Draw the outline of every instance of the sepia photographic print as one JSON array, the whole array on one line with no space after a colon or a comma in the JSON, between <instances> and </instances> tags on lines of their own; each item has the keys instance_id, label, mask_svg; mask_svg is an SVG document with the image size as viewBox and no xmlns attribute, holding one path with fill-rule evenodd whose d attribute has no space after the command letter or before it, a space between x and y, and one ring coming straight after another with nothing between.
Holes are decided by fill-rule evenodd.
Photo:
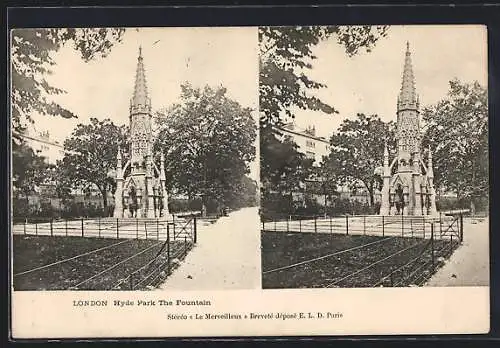
<instances>
[{"instance_id":1,"label":"sepia photographic print","mask_svg":"<svg viewBox=\"0 0 500 348\"><path fill-rule=\"evenodd\" d=\"M12 337L16 339L217 337L480 333L489 331L489 252L488 73L486 27L477 25L335 26L35 28L10 31L11 180L10 287Z\"/></svg>"},{"instance_id":2,"label":"sepia photographic print","mask_svg":"<svg viewBox=\"0 0 500 348\"><path fill-rule=\"evenodd\" d=\"M486 29L480 26L391 26L359 27L298 27L260 28L261 63L260 78L261 143L262 279L263 288L405 287L434 286L489 286L489 239L488 206L489 198L487 63ZM468 45L455 45L458 40Z\"/></svg>"},{"instance_id":3,"label":"sepia photographic print","mask_svg":"<svg viewBox=\"0 0 500 348\"><path fill-rule=\"evenodd\" d=\"M12 149L13 290L62 290L245 289L260 288L259 247L257 137L257 40L254 29L192 28L136 28L69 29L17 29L12 31ZM238 65L227 63L238 60Z\"/></svg>"}]
</instances>

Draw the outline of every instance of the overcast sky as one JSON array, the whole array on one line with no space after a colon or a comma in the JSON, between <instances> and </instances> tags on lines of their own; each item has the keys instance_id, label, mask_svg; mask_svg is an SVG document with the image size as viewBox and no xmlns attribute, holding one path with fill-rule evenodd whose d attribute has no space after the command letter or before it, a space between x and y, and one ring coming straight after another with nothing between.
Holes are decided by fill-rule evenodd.
<instances>
[{"instance_id":1,"label":"overcast sky","mask_svg":"<svg viewBox=\"0 0 500 348\"><path fill-rule=\"evenodd\" d=\"M370 54L364 51L351 58L347 57L343 47L333 38L319 44L314 51L318 59L312 62L314 69L308 73L312 79L324 83L329 87L313 93L339 110L340 114L331 116L320 112L297 111L296 124L303 128L310 124L314 124L318 135L328 137L346 117L352 118L356 113L377 114L384 120L396 120L397 95L400 91L406 44L409 40L417 91L422 106L435 103L444 97L449 89L449 81L455 77L466 82L479 81L483 86L487 87L487 35L485 26L446 25L438 26L391 26L387 37L380 39Z\"/></svg>"},{"instance_id":2,"label":"overcast sky","mask_svg":"<svg viewBox=\"0 0 500 348\"><path fill-rule=\"evenodd\" d=\"M122 43L117 44L106 58L94 60L85 64L77 53L71 46L63 48L53 56L57 64L53 68L54 74L46 79L52 84L68 92L52 98L78 115L78 119L69 120L60 118L36 118L36 131L49 130L52 139L62 142L72 131L78 123L88 123L90 116L100 119L109 118L118 125L128 123L130 97L132 97L139 45L142 45L147 84L153 110L168 106L179 101L181 84L186 81L197 87L222 85L227 88L229 97L237 101L244 107L249 107L255 110L254 115L257 121L258 115L258 41L256 28L142 28L138 30L129 28L125 33ZM255 163L252 167L252 177L257 178Z\"/></svg>"}]
</instances>

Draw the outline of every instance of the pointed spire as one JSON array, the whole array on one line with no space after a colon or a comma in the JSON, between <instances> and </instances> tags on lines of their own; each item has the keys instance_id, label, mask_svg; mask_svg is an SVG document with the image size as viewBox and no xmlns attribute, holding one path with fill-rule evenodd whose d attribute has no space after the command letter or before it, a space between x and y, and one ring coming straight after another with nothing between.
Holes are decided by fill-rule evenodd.
<instances>
[{"instance_id":1,"label":"pointed spire","mask_svg":"<svg viewBox=\"0 0 500 348\"><path fill-rule=\"evenodd\" d=\"M116 178L118 179L122 179L123 177L122 166L122 162L121 147L118 148L117 157L117 161L116 174Z\"/></svg>"},{"instance_id":2,"label":"pointed spire","mask_svg":"<svg viewBox=\"0 0 500 348\"><path fill-rule=\"evenodd\" d=\"M414 77L412 65L411 54L409 44L409 42L407 41L404 67L402 79L402 84L400 93L398 99L398 104L405 105L409 104L413 106L417 104L418 98L416 93Z\"/></svg>"},{"instance_id":3,"label":"pointed spire","mask_svg":"<svg viewBox=\"0 0 500 348\"><path fill-rule=\"evenodd\" d=\"M389 154L387 144L387 138L384 143L384 147L383 164L383 173L384 177L390 177L389 158Z\"/></svg>"},{"instance_id":4,"label":"pointed spire","mask_svg":"<svg viewBox=\"0 0 500 348\"><path fill-rule=\"evenodd\" d=\"M387 144L387 140L385 140L384 145L384 165L386 165L386 162L388 166L389 156Z\"/></svg>"},{"instance_id":5,"label":"pointed spire","mask_svg":"<svg viewBox=\"0 0 500 348\"><path fill-rule=\"evenodd\" d=\"M142 52L142 48L143 47L139 46L139 53L136 72L134 90L133 96L131 102L131 106L136 106L140 105L147 106L149 105L149 101L147 87L146 83L145 70L143 62Z\"/></svg>"},{"instance_id":6,"label":"pointed spire","mask_svg":"<svg viewBox=\"0 0 500 348\"><path fill-rule=\"evenodd\" d=\"M165 166L165 159L163 151L161 151L160 160L160 180L164 181L165 179L166 181Z\"/></svg>"},{"instance_id":7,"label":"pointed spire","mask_svg":"<svg viewBox=\"0 0 500 348\"><path fill-rule=\"evenodd\" d=\"M430 145L429 144L428 151L428 163L427 174L428 178L432 179L433 177L433 166L432 157L432 153Z\"/></svg>"}]
</instances>

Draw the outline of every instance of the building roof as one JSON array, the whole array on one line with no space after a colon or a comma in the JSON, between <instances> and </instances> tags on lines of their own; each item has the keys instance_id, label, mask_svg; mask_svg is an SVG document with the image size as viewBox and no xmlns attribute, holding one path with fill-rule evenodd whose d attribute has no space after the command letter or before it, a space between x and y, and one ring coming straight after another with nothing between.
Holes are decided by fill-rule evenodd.
<instances>
[{"instance_id":1,"label":"building roof","mask_svg":"<svg viewBox=\"0 0 500 348\"><path fill-rule=\"evenodd\" d=\"M322 142L328 145L330 144L328 140L323 137L318 137L309 133L308 130L295 130L294 126L290 127L290 124L288 124L283 127L276 127L277 130L284 132L289 133L307 138Z\"/></svg>"},{"instance_id":2,"label":"building roof","mask_svg":"<svg viewBox=\"0 0 500 348\"><path fill-rule=\"evenodd\" d=\"M147 84L146 83L145 71L142 54L142 49L143 48L139 47L139 53L136 71L134 90L133 96L131 101L131 105L136 106L142 105L143 106L150 105L150 100L148 96Z\"/></svg>"}]
</instances>

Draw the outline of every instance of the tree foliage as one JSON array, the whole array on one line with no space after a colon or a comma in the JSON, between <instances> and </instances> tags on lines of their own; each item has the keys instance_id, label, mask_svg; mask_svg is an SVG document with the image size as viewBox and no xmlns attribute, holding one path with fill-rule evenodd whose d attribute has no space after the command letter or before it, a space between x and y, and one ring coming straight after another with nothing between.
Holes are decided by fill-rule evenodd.
<instances>
[{"instance_id":1,"label":"tree foliage","mask_svg":"<svg viewBox=\"0 0 500 348\"><path fill-rule=\"evenodd\" d=\"M267 173L261 179L263 191L264 195L271 192L276 192L280 194L290 194L301 190L305 182L313 173L313 159L307 158L305 154L297 151L298 146L290 139L286 137L282 140L277 138L271 134L269 140L263 140L268 144L261 149L261 173ZM262 160L264 158L268 159L272 158L272 161Z\"/></svg>"},{"instance_id":2,"label":"tree foliage","mask_svg":"<svg viewBox=\"0 0 500 348\"><path fill-rule=\"evenodd\" d=\"M62 89L52 86L46 81L46 76L52 73L51 68L55 63L52 54L57 51L65 44L72 44L75 50L79 51L83 60L88 61L98 56L106 56L113 45L121 40L125 29L117 28L93 28L77 29L73 28L43 29L16 29L11 32L11 69L12 83L11 88L12 128L18 132L22 132L27 122L33 122L31 115L35 113L48 116L60 116L66 118L77 117L74 113L55 102L50 100L49 95L64 93Z\"/></svg>"},{"instance_id":3,"label":"tree foliage","mask_svg":"<svg viewBox=\"0 0 500 348\"><path fill-rule=\"evenodd\" d=\"M116 158L119 146L128 150L128 128L124 126L117 126L110 119L100 120L91 117L89 124L80 124L75 128L70 136L65 140L64 145L65 154L62 160L59 164L60 170L60 175L65 177L74 187L90 188L94 187L99 190L103 198L103 205L105 209L108 203L107 200L108 193L113 192L116 187L116 183L112 175L116 168Z\"/></svg>"},{"instance_id":4,"label":"tree foliage","mask_svg":"<svg viewBox=\"0 0 500 348\"><path fill-rule=\"evenodd\" d=\"M50 179L51 167L45 160L45 158L35 153L31 147L24 141L15 140L12 144L12 179L14 195L18 198L20 194L27 198L30 195L36 192L37 188L46 181Z\"/></svg>"},{"instance_id":5,"label":"tree foliage","mask_svg":"<svg viewBox=\"0 0 500 348\"><path fill-rule=\"evenodd\" d=\"M344 45L348 57L356 54L363 48L370 51L379 38L385 36L388 30L388 26L303 26L299 27L259 27L260 59L259 94L260 99L261 127L267 127L271 125L279 125L283 116L293 117L292 107L297 107L301 109L318 110L329 114L336 113L335 109L327 103L310 94L310 91L326 87L323 83L311 80L307 75L308 70L313 68L312 63L316 58L312 49L321 41L335 35L338 43Z\"/></svg>"},{"instance_id":6,"label":"tree foliage","mask_svg":"<svg viewBox=\"0 0 500 348\"><path fill-rule=\"evenodd\" d=\"M321 111L327 114L337 113L336 109L327 102L320 99L311 93L315 90L327 87L324 83L315 81L308 77L308 73L313 67L313 62L317 58L314 53L314 47L322 41L334 36L338 43L344 46L347 55L352 56L356 54L363 48L369 52L380 38L387 35L388 26L301 26L299 27L259 27L260 56L259 81L261 170L261 181L267 184L263 186L263 205L267 200L265 195L272 191L285 191L292 187L297 187L299 178L305 179L311 174L310 169L313 165L308 163L304 156L290 143L279 145L281 136L275 128L282 126L285 117L294 118L294 109ZM297 165L295 175L292 165ZM292 180L289 184L281 182L286 180Z\"/></svg>"},{"instance_id":7,"label":"tree foliage","mask_svg":"<svg viewBox=\"0 0 500 348\"><path fill-rule=\"evenodd\" d=\"M255 157L256 124L253 118L251 109L242 107L239 103L229 98L224 87L211 88L207 86L202 89L193 87L187 83L181 86L182 91L181 98L182 102L158 113L159 125L160 130L157 145L165 155L166 161L166 168L170 189L187 195L192 198L198 195L203 197L205 203L209 200L216 201L220 204L227 204L240 185L242 179L249 171L249 164Z\"/></svg>"},{"instance_id":8,"label":"tree foliage","mask_svg":"<svg viewBox=\"0 0 500 348\"><path fill-rule=\"evenodd\" d=\"M489 189L488 140L488 105L487 90L477 82L463 83L456 79L450 82L450 89L447 96L437 103L424 109L422 113L423 119L427 126L423 141L424 146L429 146L433 154L433 162L436 185L455 192L459 198L467 198L471 200L472 207L474 210L474 201L481 197L487 197Z\"/></svg>"},{"instance_id":9,"label":"tree foliage","mask_svg":"<svg viewBox=\"0 0 500 348\"><path fill-rule=\"evenodd\" d=\"M331 146L331 151L328 157L322 165L324 171L330 173L329 176L338 178L340 182L354 185L358 182L362 182L368 191L370 196L370 204L374 205L374 192L380 182L380 177L376 175L376 169L382 165L383 159L384 146L386 142L390 151L394 152L396 146L395 133L395 125L392 121L388 123L384 122L376 115L367 116L363 114L358 114L356 119L352 120L348 119L344 120L337 131L332 136L330 140Z\"/></svg>"}]
</instances>

